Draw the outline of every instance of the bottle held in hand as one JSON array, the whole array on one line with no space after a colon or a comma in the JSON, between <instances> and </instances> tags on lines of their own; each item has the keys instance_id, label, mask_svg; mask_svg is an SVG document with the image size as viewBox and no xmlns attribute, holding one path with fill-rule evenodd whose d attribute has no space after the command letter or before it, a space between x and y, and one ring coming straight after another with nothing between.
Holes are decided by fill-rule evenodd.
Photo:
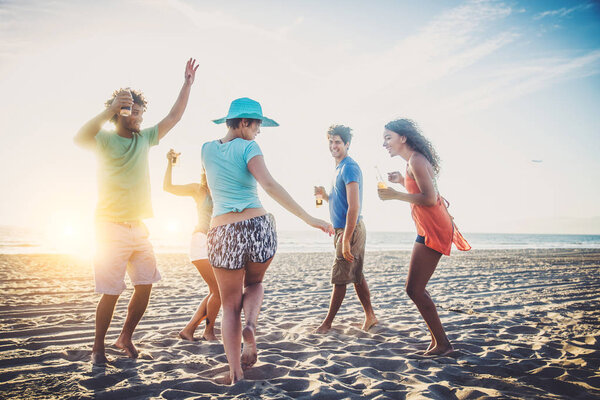
<instances>
[{"instance_id":1,"label":"bottle held in hand","mask_svg":"<svg viewBox=\"0 0 600 400\"><path fill-rule=\"evenodd\" d=\"M388 187L383 178L378 167L376 166L375 165L377 181L377 185L378 189L384 189Z\"/></svg>"},{"instance_id":2,"label":"bottle held in hand","mask_svg":"<svg viewBox=\"0 0 600 400\"><path fill-rule=\"evenodd\" d=\"M131 107L129 106L123 106L125 107L121 107L120 111L120 115L126 117L130 116L131 114ZM131 91L129 89L125 91L128 91L131 95Z\"/></svg>"},{"instance_id":3,"label":"bottle held in hand","mask_svg":"<svg viewBox=\"0 0 600 400\"><path fill-rule=\"evenodd\" d=\"M322 194L317 194L316 196L315 194L316 200L316 206L317 208L322 206L323 204L323 198Z\"/></svg>"}]
</instances>

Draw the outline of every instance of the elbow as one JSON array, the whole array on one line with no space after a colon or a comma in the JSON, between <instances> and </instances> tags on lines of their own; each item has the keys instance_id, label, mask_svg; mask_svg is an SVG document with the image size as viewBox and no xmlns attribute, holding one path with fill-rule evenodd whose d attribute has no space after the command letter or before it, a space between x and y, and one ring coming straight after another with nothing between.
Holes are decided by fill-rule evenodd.
<instances>
[{"instance_id":1,"label":"elbow","mask_svg":"<svg viewBox=\"0 0 600 400\"><path fill-rule=\"evenodd\" d=\"M437 199L435 198L426 198L423 205L429 207L436 205L437 201Z\"/></svg>"},{"instance_id":2,"label":"elbow","mask_svg":"<svg viewBox=\"0 0 600 400\"><path fill-rule=\"evenodd\" d=\"M270 181L264 182L261 185L265 192L271 196L277 192L277 187L279 186L276 181L272 180L268 180Z\"/></svg>"}]
</instances>

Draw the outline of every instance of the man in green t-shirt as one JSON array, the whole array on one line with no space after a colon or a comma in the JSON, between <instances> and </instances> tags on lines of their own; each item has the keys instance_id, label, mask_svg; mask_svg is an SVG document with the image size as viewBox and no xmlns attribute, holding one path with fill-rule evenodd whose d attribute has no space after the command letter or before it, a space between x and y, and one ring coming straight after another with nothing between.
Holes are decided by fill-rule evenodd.
<instances>
[{"instance_id":1,"label":"man in green t-shirt","mask_svg":"<svg viewBox=\"0 0 600 400\"><path fill-rule=\"evenodd\" d=\"M92 353L92 363L103 364L107 362L104 341L119 296L126 287L124 279L126 271L134 287L134 292L130 300L124 325L115 345L133 359L139 355L132 341L132 334L144 313L149 301L152 284L161 280L152 246L148 239L148 231L142 220L152 216L148 160L149 147L156 145L180 120L185 110L197 68L196 60L190 59L186 64L184 84L174 105L168 115L155 126L141 130L140 127L147 104L142 93L134 90L117 90L106 103L106 109L85 124L78 132L74 139L77 145L95 150L98 156L98 203L96 213L97 252L94 261L96 292L103 294L96 310L95 337ZM105 131L100 128L109 120L115 123L116 131ZM120 116L122 107L130 109L130 116Z\"/></svg>"}]
</instances>

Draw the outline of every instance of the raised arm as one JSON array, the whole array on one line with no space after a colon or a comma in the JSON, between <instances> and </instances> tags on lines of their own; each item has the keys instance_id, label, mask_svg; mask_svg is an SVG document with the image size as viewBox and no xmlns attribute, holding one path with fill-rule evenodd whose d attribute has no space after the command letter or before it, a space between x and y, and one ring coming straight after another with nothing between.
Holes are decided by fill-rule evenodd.
<instances>
[{"instance_id":1,"label":"raised arm","mask_svg":"<svg viewBox=\"0 0 600 400\"><path fill-rule=\"evenodd\" d=\"M331 235L334 233L332 225L322 220L313 217L306 212L289 194L271 175L267 168L262 155L256 155L248 163L248 169L264 190L275 200L287 210L298 217L310 226L317 228Z\"/></svg>"},{"instance_id":2,"label":"raised arm","mask_svg":"<svg viewBox=\"0 0 600 400\"><path fill-rule=\"evenodd\" d=\"M172 182L172 170L174 155L176 154L172 148L167 154L167 158L168 162L163 181L163 190L169 193L180 196L191 196L198 202L202 202L207 192L205 187L198 183L192 183L184 185L174 185Z\"/></svg>"},{"instance_id":3,"label":"raised arm","mask_svg":"<svg viewBox=\"0 0 600 400\"><path fill-rule=\"evenodd\" d=\"M421 155L417 156L415 154L409 161L409 166L414 176L421 193L411 194L397 191L391 188L378 189L378 193L381 200L389 200L394 199L408 202L413 204L425 206L432 206L436 204L437 200L437 192L433 183L433 177L429 170L428 162L426 158Z\"/></svg>"},{"instance_id":4,"label":"raised arm","mask_svg":"<svg viewBox=\"0 0 600 400\"><path fill-rule=\"evenodd\" d=\"M196 71L198 66L195 59L190 58L187 62L185 72L185 80L177 99L170 112L163 120L158 123L158 140L162 139L180 120L184 112L187 105L192 85L194 81Z\"/></svg>"},{"instance_id":5,"label":"raised arm","mask_svg":"<svg viewBox=\"0 0 600 400\"><path fill-rule=\"evenodd\" d=\"M105 123L113 117L116 113L120 112L121 107L131 107L133 104L133 99L130 92L126 91L121 91L115 98L109 107L90 120L81 127L74 138L74 142L78 145L85 148L95 148L95 137Z\"/></svg>"}]
</instances>

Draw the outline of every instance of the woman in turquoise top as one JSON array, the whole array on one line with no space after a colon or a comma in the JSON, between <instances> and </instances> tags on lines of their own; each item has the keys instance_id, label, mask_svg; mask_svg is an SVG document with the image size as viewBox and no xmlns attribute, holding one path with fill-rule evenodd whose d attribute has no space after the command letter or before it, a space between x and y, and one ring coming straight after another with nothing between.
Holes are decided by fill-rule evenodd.
<instances>
[{"instance_id":1,"label":"woman in turquoise top","mask_svg":"<svg viewBox=\"0 0 600 400\"><path fill-rule=\"evenodd\" d=\"M167 154L168 163L164 178L163 189L167 192L180 196L190 196L195 200L198 213L198 223L192 235L190 250L190 260L197 269L209 288L209 293L202 301L197 310L186 326L179 333L180 338L194 341L194 332L203 320L206 319L206 326L202 337L206 340L217 340L214 330L215 321L221 306L221 300L216 280L208 259L207 238L213 206L211 198L206 181L206 176L202 174L200 183L192 183L184 185L173 185L172 180L172 168L174 159L180 155L171 149Z\"/></svg>"},{"instance_id":2,"label":"woman in turquoise top","mask_svg":"<svg viewBox=\"0 0 600 400\"><path fill-rule=\"evenodd\" d=\"M230 370L225 382L234 383L244 378L243 370L252 366L257 360L257 351L255 337L256 324L264 293L262 282L265 273L276 251L277 241L274 218L262 206L257 194L257 182L278 203L311 226L333 235L332 225L309 215L269 173L258 145L254 140L260 132L260 126L279 126L276 122L263 116L260 103L247 98L232 101L227 117L212 122L219 123L225 122L228 128L227 134L219 140L205 143L202 148L202 160L214 204L208 239L208 254L219 288L223 304L222 338ZM241 317L242 308L245 316L245 325L242 330ZM245 341L242 352L241 340Z\"/></svg>"}]
</instances>

